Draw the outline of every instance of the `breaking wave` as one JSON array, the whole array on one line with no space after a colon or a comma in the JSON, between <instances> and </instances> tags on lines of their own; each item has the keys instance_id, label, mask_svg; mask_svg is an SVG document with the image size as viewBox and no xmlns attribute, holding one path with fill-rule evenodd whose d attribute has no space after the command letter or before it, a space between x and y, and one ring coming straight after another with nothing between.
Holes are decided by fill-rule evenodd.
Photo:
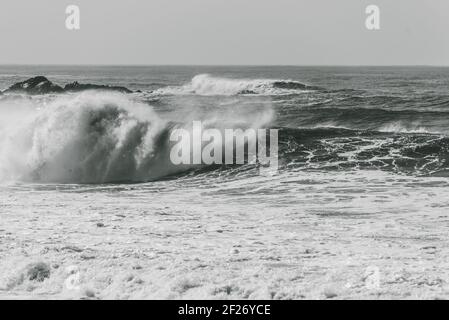
<instances>
[{"instance_id":1,"label":"breaking wave","mask_svg":"<svg viewBox=\"0 0 449 320\"><path fill-rule=\"evenodd\" d=\"M307 90L312 90L316 88L308 86L299 82L291 80L250 79L235 79L215 77L208 74L195 75L188 84L181 86L174 86L162 88L154 91L153 94L162 95L179 95L192 94L209 96L212 95L222 95L226 96L246 94L265 95L282 95L297 94Z\"/></svg>"},{"instance_id":2,"label":"breaking wave","mask_svg":"<svg viewBox=\"0 0 449 320\"><path fill-rule=\"evenodd\" d=\"M16 102L20 108L14 108L9 104L0 106L1 117L8 112L13 112L9 116L9 121L2 121L0 144L0 176L2 180L15 179L45 182L95 183L117 181L139 181L152 179L175 170L162 160L165 146L164 137L167 126L149 106L131 100L119 94L84 93L73 96L63 96L47 103L30 100L26 102Z\"/></svg>"},{"instance_id":3,"label":"breaking wave","mask_svg":"<svg viewBox=\"0 0 449 320\"><path fill-rule=\"evenodd\" d=\"M170 160L171 145L168 137L173 129L181 127L189 131L193 122L177 123L163 119L148 105L134 100L129 96L119 93L93 92L37 98L24 97L0 101L0 181L22 181L68 183L96 183L141 182L155 180L197 167L193 165L173 165ZM270 121L273 113L268 110L258 117L253 114L246 125L258 127ZM220 129L220 121L212 113L207 121L203 121L203 125ZM242 119L238 118L235 124L242 125Z\"/></svg>"},{"instance_id":4,"label":"breaking wave","mask_svg":"<svg viewBox=\"0 0 449 320\"><path fill-rule=\"evenodd\" d=\"M171 146L169 136L174 128L191 129L192 121L200 119L205 127L224 128L254 128L267 127L279 129L279 158L280 170L351 170L363 169L384 170L404 174L449 176L448 111L440 106L446 105L447 97L423 101L427 107L418 109L402 98L397 101L402 107L392 110L383 105L384 98L370 98L341 99L341 92L316 91L318 103L309 104L309 97L296 94L315 89L295 81L279 80L218 78L202 73L183 86L161 88L152 94L175 95L270 95L295 94L282 100L283 105L274 110L270 98L250 99L251 104L243 104L249 100L237 97L227 98L170 97L159 102L157 112L148 104L137 100L140 96L111 92L90 91L81 93L31 96L25 95L5 95L0 98L0 181L13 180L40 182L84 183L140 182L156 180L198 170L213 172L230 169L226 166L174 166L169 159ZM178 104L186 104L188 113L183 113ZM166 117L172 111L174 118ZM226 173L233 176L232 170Z\"/></svg>"}]
</instances>

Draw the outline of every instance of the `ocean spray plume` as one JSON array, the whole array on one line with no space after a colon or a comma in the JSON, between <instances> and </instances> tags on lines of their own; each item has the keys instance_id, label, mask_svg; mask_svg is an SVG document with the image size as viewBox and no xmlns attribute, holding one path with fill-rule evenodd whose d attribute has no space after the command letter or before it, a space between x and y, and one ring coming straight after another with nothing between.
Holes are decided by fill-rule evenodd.
<instances>
[{"instance_id":1,"label":"ocean spray plume","mask_svg":"<svg viewBox=\"0 0 449 320\"><path fill-rule=\"evenodd\" d=\"M91 91L77 94L43 97L25 97L4 100L0 101L0 181L20 181L71 183L91 183L140 182L154 180L195 168L196 166L175 165L170 162L170 150L169 133L176 128L184 128L191 131L191 121L199 116L199 111L179 122L161 119L149 105L133 100L133 97L118 93ZM225 114L218 113L214 110L201 114L205 126L222 130L226 128L259 128L268 124L275 116L271 107L256 112L236 115L232 112Z\"/></svg>"},{"instance_id":2,"label":"ocean spray plume","mask_svg":"<svg viewBox=\"0 0 449 320\"><path fill-rule=\"evenodd\" d=\"M0 179L15 179L45 182L78 183L97 183L121 181L146 181L177 170L161 159L164 155L164 146L163 139L166 123L158 117L151 107L134 101L121 94L88 92L72 96L61 96L50 102L45 107L41 104L24 106L11 117L17 120L13 123L2 125L2 136L0 140ZM11 109L3 105L1 109L2 114Z\"/></svg>"}]
</instances>

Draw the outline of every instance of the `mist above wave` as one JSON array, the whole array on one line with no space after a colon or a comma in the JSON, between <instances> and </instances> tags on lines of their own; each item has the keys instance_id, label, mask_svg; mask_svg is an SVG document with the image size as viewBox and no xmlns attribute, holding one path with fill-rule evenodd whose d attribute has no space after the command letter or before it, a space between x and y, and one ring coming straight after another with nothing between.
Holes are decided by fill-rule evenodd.
<instances>
[{"instance_id":1,"label":"mist above wave","mask_svg":"<svg viewBox=\"0 0 449 320\"><path fill-rule=\"evenodd\" d=\"M41 102L26 100L15 102L15 109L9 103L0 107L1 115L9 113L8 121L2 121L0 144L0 178L5 179L16 179L36 181L82 183L96 182L145 180L165 174L170 170L158 157L162 156L164 146L161 139L166 125L149 106L131 100L121 94L83 93L73 96L61 96L50 102Z\"/></svg>"}]
</instances>

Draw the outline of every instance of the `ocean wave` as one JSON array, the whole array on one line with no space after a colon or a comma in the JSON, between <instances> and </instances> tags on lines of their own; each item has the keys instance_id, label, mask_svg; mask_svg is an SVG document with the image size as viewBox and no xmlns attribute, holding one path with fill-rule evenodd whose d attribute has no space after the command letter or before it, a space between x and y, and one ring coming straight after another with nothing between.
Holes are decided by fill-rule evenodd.
<instances>
[{"instance_id":1,"label":"ocean wave","mask_svg":"<svg viewBox=\"0 0 449 320\"><path fill-rule=\"evenodd\" d=\"M171 143L169 137L173 129L178 128L192 131L192 121L187 119L181 123L163 119L147 104L134 100L132 96L119 93L97 92L89 91L82 93L42 97L28 97L9 99L0 101L0 181L22 181L64 183L96 183L143 182L169 177L202 166L194 165L174 165L170 160ZM269 108L257 115L253 113L246 120L237 115L235 119L227 118L226 128L233 126L240 128L252 127L257 128L269 122L274 115ZM203 115L203 126L224 129L223 121L213 113Z\"/></svg>"},{"instance_id":2,"label":"ocean wave","mask_svg":"<svg viewBox=\"0 0 449 320\"><path fill-rule=\"evenodd\" d=\"M292 124L302 127L335 127L359 130L366 130L399 133L426 133L447 134L449 125L449 112L436 110L434 111L428 110L424 111L410 110L389 110L381 108L365 108L355 107L351 108L325 107L308 106L308 107L290 109L284 118L287 123L291 120Z\"/></svg>"},{"instance_id":3,"label":"ocean wave","mask_svg":"<svg viewBox=\"0 0 449 320\"><path fill-rule=\"evenodd\" d=\"M192 94L209 96L212 95L222 95L226 96L247 94L268 95L282 95L297 94L309 90L314 90L315 88L296 81L290 80L251 79L237 79L214 77L208 74L200 74L193 77L191 81L187 84L182 86L170 86L153 91L152 94L161 95L183 95Z\"/></svg>"},{"instance_id":4,"label":"ocean wave","mask_svg":"<svg viewBox=\"0 0 449 320\"><path fill-rule=\"evenodd\" d=\"M192 121L201 118L204 126L223 130L227 128L274 128L279 130L279 156L280 170L313 169L321 170L378 169L410 174L433 175L447 171L449 159L449 137L443 132L447 113L441 112L402 110L391 111L380 109L358 108L349 109L331 108L296 108L293 114L284 114L285 119L292 119L293 126L283 125L284 119L276 119L277 114L272 107L257 108L249 112L239 112L240 101L236 98L232 103L230 112L223 112L222 108L200 108L188 116L173 120L164 113L157 114L151 106L138 100L139 97L120 93L88 91L81 93L35 96L15 96L0 100L0 181L15 180L39 182L81 183L143 182L174 177L190 172L226 171L228 175L241 174L234 166L200 165L173 165L170 160L170 148L169 135L175 127L191 130ZM429 123L437 124L432 127Z\"/></svg>"},{"instance_id":5,"label":"ocean wave","mask_svg":"<svg viewBox=\"0 0 449 320\"><path fill-rule=\"evenodd\" d=\"M0 106L2 117L9 112L9 121L3 121L0 131L0 176L2 180L11 179L45 182L78 183L97 183L119 181L140 181L153 179L177 170L161 159L166 155L164 137L168 125L157 116L149 106L133 101L120 94L91 93L69 96L61 96L47 103L39 103L35 101L15 102L20 108L13 109L11 105Z\"/></svg>"}]
</instances>

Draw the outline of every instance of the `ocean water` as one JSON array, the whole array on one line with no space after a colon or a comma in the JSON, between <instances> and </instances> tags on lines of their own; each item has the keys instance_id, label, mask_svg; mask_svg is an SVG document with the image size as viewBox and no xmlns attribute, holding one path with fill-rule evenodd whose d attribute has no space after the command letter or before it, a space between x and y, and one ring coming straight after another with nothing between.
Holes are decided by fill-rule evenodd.
<instances>
[{"instance_id":1,"label":"ocean water","mask_svg":"<svg viewBox=\"0 0 449 320\"><path fill-rule=\"evenodd\" d=\"M93 91L79 93L38 95L6 94L0 97L0 203L3 268L40 261L79 268L84 276L80 283L103 298L166 297L302 298L320 296L328 284L344 298L371 294L359 282L367 267L380 268L389 297L404 293L416 296L445 292L437 283L434 291L413 285L431 269L448 268L444 261L413 254L446 243L449 200L449 68L411 67L258 67L169 66L127 67L1 66L0 71L0 90L36 75L43 75L59 85L74 82L124 86L136 92L131 94ZM175 166L169 160L168 135L175 128L188 128L198 119L210 128L273 128L279 130L279 173L273 176L260 175L256 164L226 165ZM68 295L61 267L55 277L38 284L16 281L21 268L4 278L0 291L7 296L36 294L42 296ZM123 279L130 271L146 280L129 287ZM92 259L83 258L78 251L62 250L70 245L93 253ZM411 284L395 280L401 271L414 275ZM449 253L443 247L439 257L446 257ZM429 273L430 281L442 275ZM107 279L98 279L99 273L111 276Z\"/></svg>"}]
</instances>

